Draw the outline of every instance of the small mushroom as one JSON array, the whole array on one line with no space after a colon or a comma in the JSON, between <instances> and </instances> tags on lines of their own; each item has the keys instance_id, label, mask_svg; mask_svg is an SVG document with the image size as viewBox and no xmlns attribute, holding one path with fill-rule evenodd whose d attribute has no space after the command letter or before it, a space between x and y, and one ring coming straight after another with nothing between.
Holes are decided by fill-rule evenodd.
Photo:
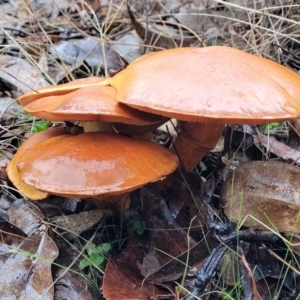
<instances>
[{"instance_id":1,"label":"small mushroom","mask_svg":"<svg viewBox=\"0 0 300 300\"><path fill-rule=\"evenodd\" d=\"M37 117L50 121L81 121L86 131L112 131L110 123L113 123L119 132L130 134L136 134L156 128L168 120L164 117L144 112L116 102L115 97L117 92L113 87L96 85L104 80L93 76L92 78L82 79L76 80L70 83L55 87L39 90L38 98L36 93L32 92L21 97L18 101L24 106L24 110L28 113ZM88 86L83 86L85 81ZM52 90L53 95L49 96Z\"/></svg>"},{"instance_id":2,"label":"small mushroom","mask_svg":"<svg viewBox=\"0 0 300 300\"><path fill-rule=\"evenodd\" d=\"M18 160L17 167L22 181L28 185L44 192L68 197L75 196L79 197L102 196L116 195L131 191L149 182L156 181L163 178L177 168L178 164L178 159L176 155L154 143L125 137L115 133L101 132L90 132L79 134L74 136L66 135L62 135L51 138L35 145L22 154Z\"/></svg>"},{"instance_id":3,"label":"small mushroom","mask_svg":"<svg viewBox=\"0 0 300 300\"><path fill-rule=\"evenodd\" d=\"M23 106L25 106L30 103L41 98L49 96L60 95L64 95L76 90L89 86L96 86L101 85L101 83L105 81L103 78L92 76L92 77L80 79L75 80L64 84L53 86L45 87L25 94L21 96L18 100L19 103Z\"/></svg>"},{"instance_id":4,"label":"small mushroom","mask_svg":"<svg viewBox=\"0 0 300 300\"><path fill-rule=\"evenodd\" d=\"M180 48L151 53L141 57L103 84L109 84L117 90L117 101L143 111L158 114L183 121L180 135L175 142L175 147L183 166L187 171L191 171L195 166L210 149L214 148L223 130L224 124L236 123L257 124L294 119L300 116L300 76L291 70L268 59L263 58L232 48L220 46L215 46L204 48Z\"/></svg>"}]
</instances>

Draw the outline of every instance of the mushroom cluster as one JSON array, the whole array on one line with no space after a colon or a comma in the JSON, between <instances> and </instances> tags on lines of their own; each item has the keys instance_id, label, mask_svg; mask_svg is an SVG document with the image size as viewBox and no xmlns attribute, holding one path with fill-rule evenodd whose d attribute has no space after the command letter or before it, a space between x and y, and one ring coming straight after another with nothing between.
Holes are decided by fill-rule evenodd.
<instances>
[{"instance_id":1,"label":"mushroom cluster","mask_svg":"<svg viewBox=\"0 0 300 300\"><path fill-rule=\"evenodd\" d=\"M270 60L227 47L214 46L205 48L178 48L144 55L113 77L104 80L96 77L78 80L57 87L45 88L22 96L19 101L27 112L41 118L52 121L70 120L89 121L97 121L97 126L87 130L103 130L102 121L110 122L109 131L113 125L120 132L130 134L151 130L169 118L175 118L181 121L179 133L173 148L180 160L182 167L190 172L207 152L215 146L223 130L225 124L237 123L258 124L295 119L300 116L300 76L291 70ZM124 177L142 178L141 173L123 172L112 157L102 163L103 156L96 152L107 152L112 155L113 148L119 148L115 159L124 162L126 156L130 156L130 166L136 160L147 173L164 165L170 165L169 169L164 169L160 175L156 174L149 181L156 180L173 171L177 165L177 158L169 152L150 142L135 140L111 133L98 133L85 133L74 137L69 134L63 134L18 151L14 169L18 171L22 181L39 190L58 194L58 185L64 190L63 195L72 195L74 190L81 190L80 195L106 193L117 183L108 183L103 190L97 187L103 180L88 179L87 173L112 178L116 175L105 173L108 168L115 169L117 173L127 173L119 181L125 181ZM67 189L63 181L54 184L56 178L70 177L63 168L75 169L69 179L70 185ZM91 185L86 191L75 184L78 175L84 182L89 181ZM145 183L144 179L126 189L131 190ZM135 146L127 148L125 140ZM153 148L156 152L145 152ZM60 151L58 147L62 147L64 152ZM157 157L154 161L150 155ZM49 178L47 185L43 182ZM145 159L140 158L143 152ZM126 123L124 128L120 123ZM96 144L90 146L91 141ZM11 171L9 175L12 180Z\"/></svg>"},{"instance_id":2,"label":"mushroom cluster","mask_svg":"<svg viewBox=\"0 0 300 300\"><path fill-rule=\"evenodd\" d=\"M166 121L165 117L143 112L116 102L115 97L115 89L109 86L93 85L104 80L93 76L83 81L85 85L81 85L82 79L58 87L44 88L39 91L39 98L35 95L29 97L25 95L18 100L29 114L51 121L82 121L85 133L73 134L68 129L58 128L53 128L37 134L31 137L21 146L8 166L7 172L10 179L23 195L32 200L38 200L46 198L49 193L68 197L74 196L81 197L105 196L116 195L131 191L147 183L161 179L175 170L178 165L178 159L176 155L154 143L142 140L134 139L112 132L112 126L116 127L119 131L130 135L152 130Z\"/></svg>"}]
</instances>

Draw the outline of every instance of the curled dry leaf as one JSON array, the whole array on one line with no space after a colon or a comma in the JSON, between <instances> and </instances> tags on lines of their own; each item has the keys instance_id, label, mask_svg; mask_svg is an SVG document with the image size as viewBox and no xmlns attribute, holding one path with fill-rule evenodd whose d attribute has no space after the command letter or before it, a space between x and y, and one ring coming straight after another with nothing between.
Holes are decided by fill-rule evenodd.
<instances>
[{"instance_id":1,"label":"curled dry leaf","mask_svg":"<svg viewBox=\"0 0 300 300\"><path fill-rule=\"evenodd\" d=\"M300 188L299 184L300 176L300 168L278 162L265 162L257 161L244 164L236 169L232 175L226 180L221 191L221 200L224 206L224 210L228 218L233 222L239 222L249 215L253 217L248 217L243 224L249 227L264 228L264 226L252 218L256 218L261 222L274 229L283 232L300 232L300 224L298 215L300 206Z\"/></svg>"},{"instance_id":2,"label":"curled dry leaf","mask_svg":"<svg viewBox=\"0 0 300 300\"><path fill-rule=\"evenodd\" d=\"M273 137L264 135L258 131L257 130L257 135L260 142L263 146L267 148L267 150L280 157L286 160L291 160L299 164L300 164L300 151L298 151L278 141Z\"/></svg>"}]
</instances>

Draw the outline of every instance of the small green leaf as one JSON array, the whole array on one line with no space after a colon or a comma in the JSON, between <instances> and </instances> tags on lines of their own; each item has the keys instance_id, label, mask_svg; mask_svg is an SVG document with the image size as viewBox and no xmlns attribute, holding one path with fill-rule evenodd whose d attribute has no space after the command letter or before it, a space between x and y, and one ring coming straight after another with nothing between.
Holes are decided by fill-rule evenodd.
<instances>
[{"instance_id":1,"label":"small green leaf","mask_svg":"<svg viewBox=\"0 0 300 300\"><path fill-rule=\"evenodd\" d=\"M92 254L98 254L99 252L97 249L95 244L92 243L88 245L86 249L87 252L90 257Z\"/></svg>"},{"instance_id":2,"label":"small green leaf","mask_svg":"<svg viewBox=\"0 0 300 300\"><path fill-rule=\"evenodd\" d=\"M43 120L39 120L41 121L36 121L33 125L32 131L34 134L45 130L49 128L51 124L50 122Z\"/></svg>"},{"instance_id":3,"label":"small green leaf","mask_svg":"<svg viewBox=\"0 0 300 300\"><path fill-rule=\"evenodd\" d=\"M202 171L206 171L207 170L207 166L201 161L199 164Z\"/></svg>"},{"instance_id":4,"label":"small green leaf","mask_svg":"<svg viewBox=\"0 0 300 300\"><path fill-rule=\"evenodd\" d=\"M98 253L106 253L110 251L111 249L111 244L109 243L104 243L102 244L97 247Z\"/></svg>"},{"instance_id":5,"label":"small green leaf","mask_svg":"<svg viewBox=\"0 0 300 300\"><path fill-rule=\"evenodd\" d=\"M79 265L80 266L78 266L80 270L82 270L89 266L90 266L90 261L84 258L85 259L80 260Z\"/></svg>"},{"instance_id":6,"label":"small green leaf","mask_svg":"<svg viewBox=\"0 0 300 300\"><path fill-rule=\"evenodd\" d=\"M281 124L277 122L272 122L274 123L270 123L263 126L263 131L262 129L263 134L267 134L270 133L275 130L276 132L276 128Z\"/></svg>"},{"instance_id":7,"label":"small green leaf","mask_svg":"<svg viewBox=\"0 0 300 300\"><path fill-rule=\"evenodd\" d=\"M146 226L146 225L145 221L137 221L133 223L134 229L135 229L137 234L140 235L142 235L144 233Z\"/></svg>"},{"instance_id":8,"label":"small green leaf","mask_svg":"<svg viewBox=\"0 0 300 300\"><path fill-rule=\"evenodd\" d=\"M90 259L94 265L98 266L102 264L104 262L105 258L101 256L96 254L92 254L90 257Z\"/></svg>"}]
</instances>

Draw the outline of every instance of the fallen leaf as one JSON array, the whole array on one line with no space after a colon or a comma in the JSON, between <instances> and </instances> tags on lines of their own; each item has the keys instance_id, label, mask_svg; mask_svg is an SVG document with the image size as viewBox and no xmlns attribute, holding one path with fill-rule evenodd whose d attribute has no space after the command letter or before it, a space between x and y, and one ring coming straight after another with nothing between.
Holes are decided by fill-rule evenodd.
<instances>
[{"instance_id":1,"label":"fallen leaf","mask_svg":"<svg viewBox=\"0 0 300 300\"><path fill-rule=\"evenodd\" d=\"M95 209L77 214L67 215L54 217L49 220L55 226L56 226L63 231L63 235L65 239L71 240L77 237L83 232L92 227L98 223L103 219L104 216L101 209Z\"/></svg>"},{"instance_id":2,"label":"fallen leaf","mask_svg":"<svg viewBox=\"0 0 300 300\"><path fill-rule=\"evenodd\" d=\"M27 92L30 92L39 88L47 86L48 84L47 82L39 71L37 67L34 67L24 60L20 58L13 57L8 55L0 55L0 80L10 87L11 89L15 91L18 96Z\"/></svg>"},{"instance_id":3,"label":"fallen leaf","mask_svg":"<svg viewBox=\"0 0 300 300\"><path fill-rule=\"evenodd\" d=\"M161 288L153 285L152 283L147 282L143 282L143 277L141 274L139 269L136 264L136 261L142 260L144 255L144 248L137 245L140 240L135 238L131 238L128 243L126 250L119 255L110 257L110 258L106 267L104 275L102 288L103 294L106 300L126 300L130 299L139 300L158 299L155 295L168 295L169 293Z\"/></svg>"},{"instance_id":4,"label":"fallen leaf","mask_svg":"<svg viewBox=\"0 0 300 300\"><path fill-rule=\"evenodd\" d=\"M273 137L264 135L257 130L257 135L260 142L262 146L266 148L268 152L271 152L279 157L280 157L286 160L292 160L296 163L300 164L300 151L298 151L278 141Z\"/></svg>"},{"instance_id":5,"label":"fallen leaf","mask_svg":"<svg viewBox=\"0 0 300 300\"><path fill-rule=\"evenodd\" d=\"M236 169L228 178L224 184L221 191L221 201L224 206L224 210L228 218L233 222L239 222L249 215L253 217L248 217L242 225L254 228L266 228L261 224L253 219L254 217L264 224L276 230L283 232L300 232L299 214L300 202L300 189L299 185L300 175L300 168L280 162L268 162L257 161L244 164Z\"/></svg>"},{"instance_id":6,"label":"fallen leaf","mask_svg":"<svg viewBox=\"0 0 300 300\"><path fill-rule=\"evenodd\" d=\"M64 61L68 64L70 64L72 68L78 68L85 62L92 68L98 68L105 69L107 66L107 70L117 70L121 69L120 60L116 52L108 46L101 42L93 38L85 38L81 39L78 39L62 41L49 48L52 55L56 58Z\"/></svg>"},{"instance_id":7,"label":"fallen leaf","mask_svg":"<svg viewBox=\"0 0 300 300\"><path fill-rule=\"evenodd\" d=\"M58 255L58 251L56 246L52 239L48 236L47 229L42 236L32 235L24 239L19 247L13 247L6 249L10 256L0 268L0 293L2 298L9 299L30 300L34 299L49 300L53 299L54 292L51 271L51 265L53 261Z\"/></svg>"},{"instance_id":8,"label":"fallen leaf","mask_svg":"<svg viewBox=\"0 0 300 300\"><path fill-rule=\"evenodd\" d=\"M8 210L9 221L16 226L25 232L28 236L33 235L37 235L41 230L43 231L45 227L43 221L44 215L37 206L28 201L24 199L17 199L11 205Z\"/></svg>"},{"instance_id":9,"label":"fallen leaf","mask_svg":"<svg viewBox=\"0 0 300 300\"><path fill-rule=\"evenodd\" d=\"M66 272L66 268L61 268L55 275L56 280L55 281L55 290L54 299L57 300L92 300L101 299L100 293L91 289L90 285L86 282L84 280L80 274L70 271Z\"/></svg>"},{"instance_id":10,"label":"fallen leaf","mask_svg":"<svg viewBox=\"0 0 300 300\"><path fill-rule=\"evenodd\" d=\"M130 31L122 36L118 39L117 39L115 43L111 45L111 49L114 51L123 58L129 63L131 63L132 62L143 54L142 50L141 45L143 42L136 33L135 31Z\"/></svg>"},{"instance_id":11,"label":"fallen leaf","mask_svg":"<svg viewBox=\"0 0 300 300\"><path fill-rule=\"evenodd\" d=\"M23 114L25 113L21 105L18 104L16 100L8 97L2 97L0 103L0 113L1 117L3 114L8 114L14 117L18 115L19 114Z\"/></svg>"},{"instance_id":12,"label":"fallen leaf","mask_svg":"<svg viewBox=\"0 0 300 300\"><path fill-rule=\"evenodd\" d=\"M19 199L14 201L8 209L9 221L22 230L27 235L18 246L7 246L7 250L2 253L10 255L0 267L0 291L1 297L9 299L31 300L33 299L52 300L54 293L54 287L52 278L51 267L53 261L58 255L58 250L55 243L48 235L48 228L43 222L43 213L34 205L24 199Z\"/></svg>"}]
</instances>

